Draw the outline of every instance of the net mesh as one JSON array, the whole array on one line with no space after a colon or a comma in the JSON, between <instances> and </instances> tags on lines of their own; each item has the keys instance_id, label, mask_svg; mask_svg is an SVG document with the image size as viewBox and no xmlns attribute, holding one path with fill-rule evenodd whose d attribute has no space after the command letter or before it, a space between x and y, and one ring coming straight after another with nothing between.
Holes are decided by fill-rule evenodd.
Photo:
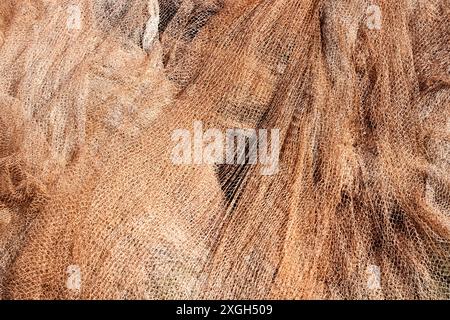
<instances>
[{"instance_id":1,"label":"net mesh","mask_svg":"<svg viewBox=\"0 0 450 320\"><path fill-rule=\"evenodd\" d=\"M0 9L0 295L1 299L438 299L450 299L450 0L279 0L1 0ZM176 166L171 158L173 133L182 128L194 133L195 122L225 132L230 128L280 129L279 171L271 175L261 175L262 163L196 163Z\"/></svg>"}]
</instances>

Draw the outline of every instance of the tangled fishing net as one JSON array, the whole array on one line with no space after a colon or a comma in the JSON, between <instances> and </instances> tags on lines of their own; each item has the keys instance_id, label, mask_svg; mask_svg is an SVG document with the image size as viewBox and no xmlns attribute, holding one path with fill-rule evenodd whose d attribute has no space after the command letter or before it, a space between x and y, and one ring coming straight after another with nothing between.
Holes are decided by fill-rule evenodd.
<instances>
[{"instance_id":1,"label":"tangled fishing net","mask_svg":"<svg viewBox=\"0 0 450 320\"><path fill-rule=\"evenodd\" d=\"M450 295L450 3L446 0L99 0L1 0L0 5L0 295L1 299L447 299ZM261 174L262 164L230 162L179 164L173 163L173 133L182 128L193 133L195 123L224 132L230 128L279 129L279 166L274 174Z\"/></svg>"}]
</instances>

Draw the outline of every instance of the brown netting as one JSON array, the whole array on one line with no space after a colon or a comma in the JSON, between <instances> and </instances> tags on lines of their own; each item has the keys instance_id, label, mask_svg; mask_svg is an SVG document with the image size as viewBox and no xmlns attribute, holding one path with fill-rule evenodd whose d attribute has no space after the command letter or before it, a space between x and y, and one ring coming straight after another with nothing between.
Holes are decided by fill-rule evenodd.
<instances>
[{"instance_id":1,"label":"brown netting","mask_svg":"<svg viewBox=\"0 0 450 320\"><path fill-rule=\"evenodd\" d=\"M1 0L0 9L0 297L4 299L178 299L182 298L323 299L449 299L450 295L450 0L441 0L105 0ZM182 128L193 132L196 123L225 132L229 128L280 129L279 171L273 175L261 175L262 164L173 164L173 132Z\"/></svg>"}]
</instances>

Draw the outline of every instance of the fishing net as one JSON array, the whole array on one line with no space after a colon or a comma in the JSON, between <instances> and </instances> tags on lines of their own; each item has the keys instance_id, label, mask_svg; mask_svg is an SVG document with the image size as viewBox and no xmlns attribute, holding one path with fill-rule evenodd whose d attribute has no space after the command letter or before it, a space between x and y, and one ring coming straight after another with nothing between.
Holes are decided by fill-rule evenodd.
<instances>
[{"instance_id":1,"label":"fishing net","mask_svg":"<svg viewBox=\"0 0 450 320\"><path fill-rule=\"evenodd\" d=\"M450 299L450 0L275 0L1 0L0 9L0 297L4 299ZM220 151L209 157L204 156L212 136L226 136L231 128L267 137L266 149L278 156L273 167L247 156L265 140L245 139L245 147L230 151L225 162ZM174 162L177 139L191 133L183 142L194 155Z\"/></svg>"}]
</instances>

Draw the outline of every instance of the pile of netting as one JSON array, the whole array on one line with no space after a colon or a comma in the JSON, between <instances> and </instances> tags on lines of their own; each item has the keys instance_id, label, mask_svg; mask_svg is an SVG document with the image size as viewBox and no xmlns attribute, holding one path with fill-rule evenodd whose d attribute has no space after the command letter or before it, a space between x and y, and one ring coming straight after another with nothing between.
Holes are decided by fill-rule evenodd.
<instances>
[{"instance_id":1,"label":"pile of netting","mask_svg":"<svg viewBox=\"0 0 450 320\"><path fill-rule=\"evenodd\" d=\"M247 299L444 299L450 297L450 0L58 0L0 0L0 298L5 299ZM205 161L174 163L174 132L193 132L197 124L222 132L231 129L279 130L279 167L271 174L263 174L261 162Z\"/></svg>"}]
</instances>

